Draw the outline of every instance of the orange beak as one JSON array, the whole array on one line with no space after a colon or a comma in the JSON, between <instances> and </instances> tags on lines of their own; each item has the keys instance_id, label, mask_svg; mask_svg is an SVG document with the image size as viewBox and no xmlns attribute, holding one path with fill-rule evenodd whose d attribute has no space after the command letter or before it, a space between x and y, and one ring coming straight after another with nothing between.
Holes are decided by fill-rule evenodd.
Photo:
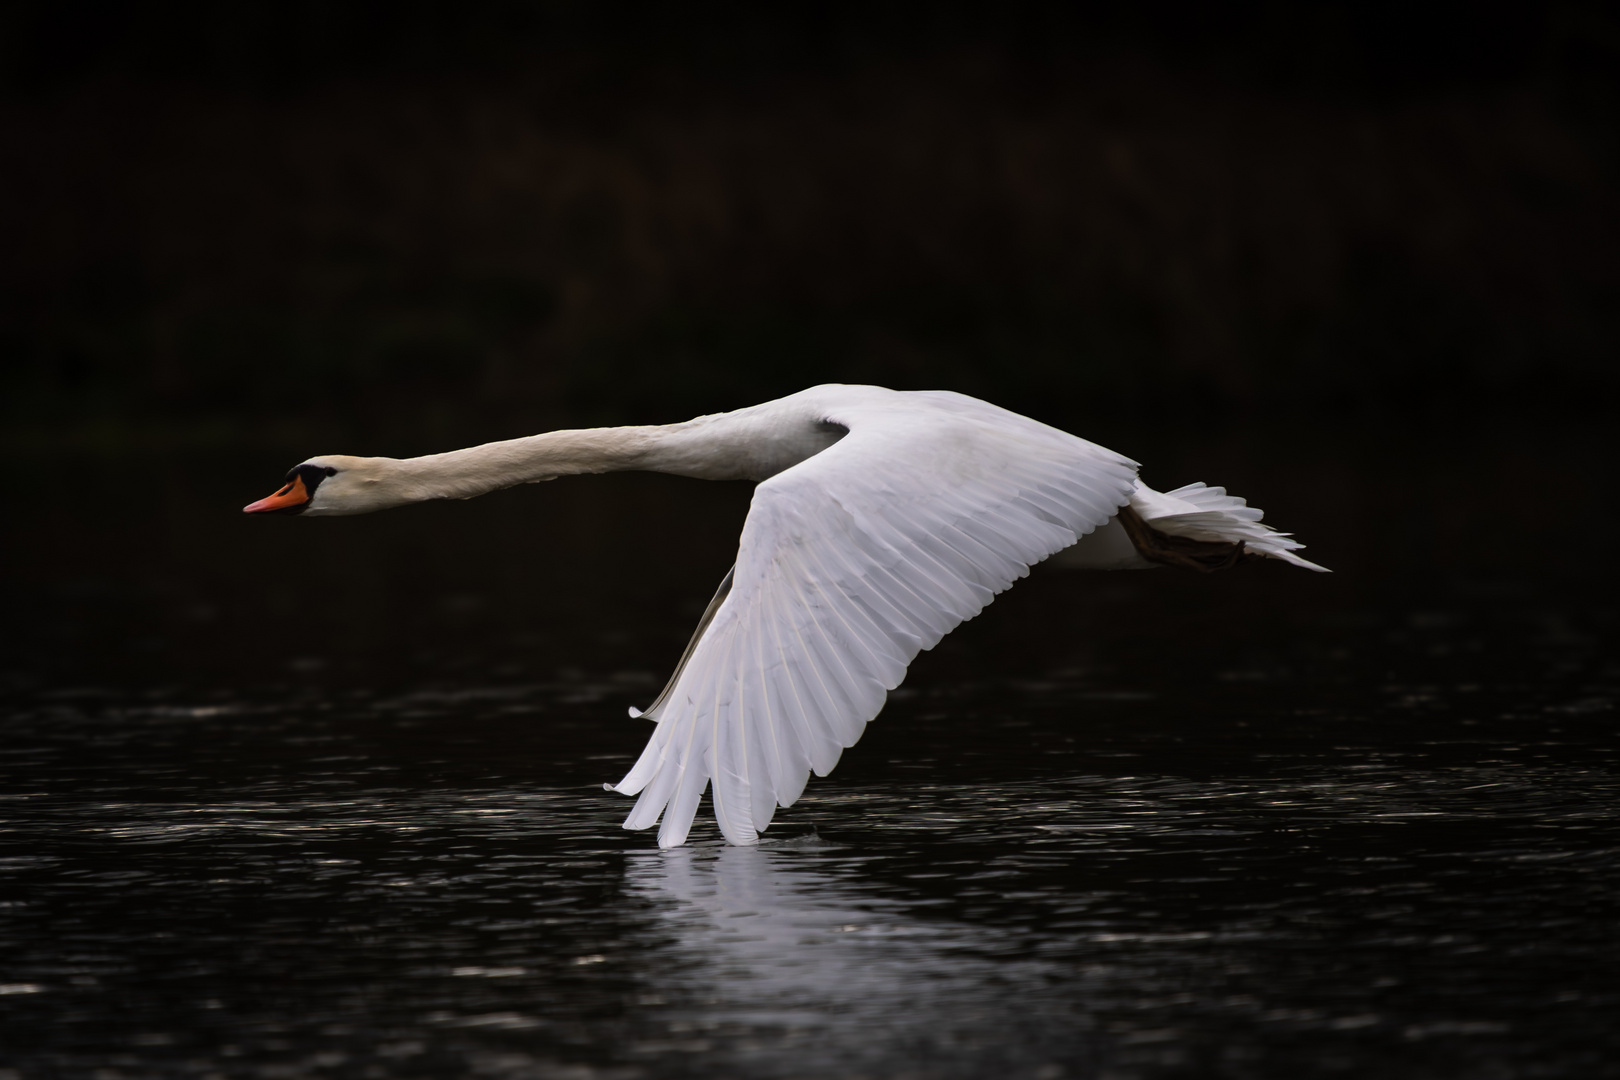
<instances>
[{"instance_id":1,"label":"orange beak","mask_svg":"<svg viewBox=\"0 0 1620 1080\"><path fill-rule=\"evenodd\" d=\"M292 510L302 506L309 502L309 495L305 488L302 477L296 476L285 487L270 496L243 507L243 513L256 514Z\"/></svg>"}]
</instances>

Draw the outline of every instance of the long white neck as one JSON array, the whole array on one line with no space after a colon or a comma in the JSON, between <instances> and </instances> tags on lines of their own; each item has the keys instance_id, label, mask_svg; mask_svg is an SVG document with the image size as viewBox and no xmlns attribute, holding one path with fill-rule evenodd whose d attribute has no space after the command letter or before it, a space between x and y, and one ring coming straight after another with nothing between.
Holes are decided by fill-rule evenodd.
<instances>
[{"instance_id":1,"label":"long white neck","mask_svg":"<svg viewBox=\"0 0 1620 1080\"><path fill-rule=\"evenodd\" d=\"M713 464L691 453L690 438L681 439L687 424L556 431L394 462L392 472L415 491L417 498L467 498L512 485L548 480L559 476L624 471L655 471L691 475L709 475Z\"/></svg>"},{"instance_id":2,"label":"long white neck","mask_svg":"<svg viewBox=\"0 0 1620 1080\"><path fill-rule=\"evenodd\" d=\"M470 498L502 488L569 475L623 471L653 471L710 480L764 479L828 446L841 434L817 429L806 421L786 422L757 408L703 417L677 424L556 431L438 454L405 459L326 456L310 459L310 464L334 467L338 472L318 487L308 512L317 515L363 513L417 501Z\"/></svg>"}]
</instances>

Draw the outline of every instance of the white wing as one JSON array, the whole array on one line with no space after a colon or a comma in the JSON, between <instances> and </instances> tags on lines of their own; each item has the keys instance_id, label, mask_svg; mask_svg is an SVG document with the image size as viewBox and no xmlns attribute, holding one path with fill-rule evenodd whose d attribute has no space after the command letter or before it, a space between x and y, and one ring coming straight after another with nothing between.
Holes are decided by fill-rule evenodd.
<instances>
[{"instance_id":1,"label":"white wing","mask_svg":"<svg viewBox=\"0 0 1620 1080\"><path fill-rule=\"evenodd\" d=\"M641 796L624 827L647 828L664 816L658 842L665 848L683 843L711 777L715 813L722 832L734 844L754 843L775 812L799 798L811 772L826 775L902 680L909 662L1027 573L1029 566L1068 546L1113 516L1135 487L1135 463L1089 442L971 398L949 393L896 393L868 391L822 397L815 417L849 429L842 441L758 485L744 526L732 583L666 694L648 713L658 727L639 761L613 790Z\"/></svg>"}]
</instances>

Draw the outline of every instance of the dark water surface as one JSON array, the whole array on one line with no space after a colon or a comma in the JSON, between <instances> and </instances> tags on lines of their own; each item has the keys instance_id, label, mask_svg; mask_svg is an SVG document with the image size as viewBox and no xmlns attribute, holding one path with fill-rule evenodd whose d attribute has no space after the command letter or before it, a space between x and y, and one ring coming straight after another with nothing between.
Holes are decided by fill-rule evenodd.
<instances>
[{"instance_id":1,"label":"dark water surface","mask_svg":"<svg viewBox=\"0 0 1620 1080\"><path fill-rule=\"evenodd\" d=\"M623 712L650 699L733 546L747 490L616 480L458 506L342 522L236 522L230 485L265 479L242 464L181 483L151 464L85 467L75 493L129 511L114 529L66 501L48 502L11 539L8 655L0 733L0 1077L1300 1077L1590 1077L1619 1075L1620 755L1615 607L1607 580L1539 569L1583 554L1539 531L1488 534L1464 555L1445 545L1496 517L1484 502L1404 495L1373 516L1364 495L1318 494L1321 469L1246 472L1241 455L1181 479L1226 480L1302 532L1333 579L1267 566L1220 577L1038 573L925 658L860 744L752 849L724 847L704 812L690 846L669 853L618 826L631 803L600 788L623 773L650 729ZM167 488L142 502L121 468Z\"/></svg>"}]
</instances>

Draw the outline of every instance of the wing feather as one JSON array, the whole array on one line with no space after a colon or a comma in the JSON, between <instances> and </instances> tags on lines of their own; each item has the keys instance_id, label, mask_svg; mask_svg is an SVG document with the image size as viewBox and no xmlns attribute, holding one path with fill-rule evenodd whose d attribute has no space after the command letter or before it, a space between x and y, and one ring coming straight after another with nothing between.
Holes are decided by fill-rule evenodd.
<instances>
[{"instance_id":1,"label":"wing feather","mask_svg":"<svg viewBox=\"0 0 1620 1080\"><path fill-rule=\"evenodd\" d=\"M658 726L641 757L614 790L640 795L625 827L646 828L663 818L658 843L666 847L684 843L706 786L721 830L732 843L753 843L776 811L800 798L811 772L824 776L859 738L913 659L1027 573L1030 566L1108 521L1135 486L1135 463L1092 444L970 398L945 393L911 394L833 388L806 398L805 423L835 422L850 431L841 442L759 484L745 524L731 586L654 713Z\"/></svg>"},{"instance_id":2,"label":"wing feather","mask_svg":"<svg viewBox=\"0 0 1620 1080\"><path fill-rule=\"evenodd\" d=\"M787 729L800 748L802 758L797 760L797 768L807 765L819 775L826 775L836 763L841 747L827 739L812 723L812 702L802 680L797 674L795 657L800 654L789 653L783 642L783 622L777 609L781 605L778 595L769 593L761 597L761 616L776 648L779 665L775 670L778 699L781 703ZM794 799L803 789L809 777L800 775ZM791 801L781 801L781 805L791 805Z\"/></svg>"}]
</instances>

